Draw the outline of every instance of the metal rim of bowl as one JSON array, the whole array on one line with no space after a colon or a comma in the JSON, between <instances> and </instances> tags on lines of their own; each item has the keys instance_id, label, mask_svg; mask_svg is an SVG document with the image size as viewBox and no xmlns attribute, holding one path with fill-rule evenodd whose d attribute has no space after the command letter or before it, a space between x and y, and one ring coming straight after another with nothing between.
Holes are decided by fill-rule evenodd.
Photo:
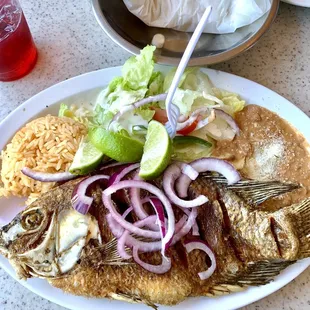
<instances>
[{"instance_id":1,"label":"metal rim of bowl","mask_svg":"<svg viewBox=\"0 0 310 310\"><path fill-rule=\"evenodd\" d=\"M271 7L266 20L260 29L251 37L246 41L238 46L228 51L214 55L207 56L190 59L189 66L198 66L209 65L219 63L230 59L235 57L240 54L246 51L256 44L257 42L270 27L276 17L279 6L280 0L274 0ZM111 26L103 14L98 0L91 0L92 6L93 11L97 21L101 27L110 38L113 41L127 51L135 55L140 54L140 49L120 36ZM178 65L180 59L176 58L156 55L156 62L160 64L169 65Z\"/></svg>"}]
</instances>

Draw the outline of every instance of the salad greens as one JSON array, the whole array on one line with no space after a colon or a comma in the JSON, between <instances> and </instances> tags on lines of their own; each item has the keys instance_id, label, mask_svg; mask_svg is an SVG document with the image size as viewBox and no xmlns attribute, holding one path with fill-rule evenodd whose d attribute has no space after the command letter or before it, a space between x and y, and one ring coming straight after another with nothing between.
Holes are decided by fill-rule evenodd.
<instances>
[{"instance_id":1,"label":"salad greens","mask_svg":"<svg viewBox=\"0 0 310 310\"><path fill-rule=\"evenodd\" d=\"M105 127L111 122L114 115L120 111L121 109L149 96L158 94L162 92L164 79L162 73L158 71L154 71L154 65L153 54L156 48L152 46L147 46L141 51L140 55L133 56L126 61L122 69L122 76L114 78L110 83L107 88L102 91L99 95L96 102L94 119L96 124ZM141 108L128 112L116 122L114 122L110 130L120 133L124 130L131 135L136 135L132 127L139 126L147 127L149 122L153 117L155 112L148 107L141 107Z\"/></svg>"},{"instance_id":2,"label":"salad greens","mask_svg":"<svg viewBox=\"0 0 310 310\"><path fill-rule=\"evenodd\" d=\"M113 78L107 87L99 93L94 109L78 108L73 108L64 104L60 104L59 116L72 118L85 124L89 128L89 132L96 128L101 128L112 133L145 143L145 138L150 121L154 119L163 123L166 118L165 101L149 103L133 110L125 109L142 99L167 92L177 69L173 69L164 76L160 71L156 71L154 64L153 55L155 50L155 46L146 46L139 55L130 57L122 67L122 76ZM232 116L244 108L245 102L237 94L215 88L208 76L197 68L187 68L182 77L172 102L179 107L181 114L184 119L191 117L193 112L202 107L207 107L220 109ZM194 128L186 128L182 131L182 135L196 136L198 139L187 139L183 144L173 140L173 147L174 151L173 158L188 161L201 157L210 156L212 149L212 140L233 139L235 134L224 120L216 119L198 130ZM196 122L207 117L209 112L205 109L199 116Z\"/></svg>"},{"instance_id":3,"label":"salad greens","mask_svg":"<svg viewBox=\"0 0 310 310\"><path fill-rule=\"evenodd\" d=\"M85 106L77 107L74 105L69 106L61 102L58 114L59 117L67 117L71 118L88 126L93 117L93 111L89 110L90 109L83 107Z\"/></svg>"},{"instance_id":4,"label":"salad greens","mask_svg":"<svg viewBox=\"0 0 310 310\"><path fill-rule=\"evenodd\" d=\"M74 117L74 114L66 104L62 103L61 102L58 114L59 117L67 117L71 118Z\"/></svg>"},{"instance_id":5,"label":"salad greens","mask_svg":"<svg viewBox=\"0 0 310 310\"><path fill-rule=\"evenodd\" d=\"M242 110L245 105L245 101L240 99L240 98L237 94L219 89L213 87L212 83L209 78L205 73L201 72L199 68L187 68L182 77L172 103L176 104L180 108L180 112L185 115L189 115L194 110L203 106L212 106L217 105L226 112L232 115L237 112ZM167 75L164 81L164 91L167 92L170 86L175 73L176 69L172 69ZM160 107L164 108L164 103L162 103Z\"/></svg>"}]
</instances>

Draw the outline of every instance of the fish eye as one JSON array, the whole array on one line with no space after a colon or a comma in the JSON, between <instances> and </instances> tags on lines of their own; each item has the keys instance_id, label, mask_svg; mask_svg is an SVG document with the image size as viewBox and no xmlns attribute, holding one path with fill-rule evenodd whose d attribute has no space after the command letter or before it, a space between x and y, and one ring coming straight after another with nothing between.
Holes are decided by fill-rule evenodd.
<instances>
[{"instance_id":1,"label":"fish eye","mask_svg":"<svg viewBox=\"0 0 310 310\"><path fill-rule=\"evenodd\" d=\"M21 223L22 227L26 230L31 230L35 229L40 226L41 223L43 219L43 214L37 209L38 210L33 210L27 213L22 216Z\"/></svg>"}]
</instances>

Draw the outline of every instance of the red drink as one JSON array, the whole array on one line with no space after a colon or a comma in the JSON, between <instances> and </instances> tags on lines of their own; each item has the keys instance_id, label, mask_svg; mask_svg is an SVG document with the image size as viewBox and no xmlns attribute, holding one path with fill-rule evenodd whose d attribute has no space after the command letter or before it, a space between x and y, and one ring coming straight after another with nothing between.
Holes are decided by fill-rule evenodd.
<instances>
[{"instance_id":1,"label":"red drink","mask_svg":"<svg viewBox=\"0 0 310 310\"><path fill-rule=\"evenodd\" d=\"M35 64L37 59L37 51L35 46L26 20L19 4L18 0L0 0L0 81L11 81L22 77L31 71Z\"/></svg>"}]
</instances>

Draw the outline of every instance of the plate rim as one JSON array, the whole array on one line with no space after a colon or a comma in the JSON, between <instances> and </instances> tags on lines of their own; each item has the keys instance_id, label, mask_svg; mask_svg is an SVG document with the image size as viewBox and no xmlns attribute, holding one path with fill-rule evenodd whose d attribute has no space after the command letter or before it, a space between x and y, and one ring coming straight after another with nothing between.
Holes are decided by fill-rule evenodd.
<instances>
[{"instance_id":1,"label":"plate rim","mask_svg":"<svg viewBox=\"0 0 310 310\"><path fill-rule=\"evenodd\" d=\"M8 115L0 122L0 130L11 122L11 120L21 113L25 113L14 125L13 133L7 130L4 136L0 138L0 150L6 144L15 132L17 126L20 124L19 128L33 117L44 110L45 104L44 98L48 99L51 94L59 99L53 101L50 105L56 105L61 101L74 95L100 87L104 87L111 78L120 73L121 67L111 67L86 73L61 82L47 88L25 101ZM249 299L247 298L240 301L232 307L224 310L237 308L247 305L265 297L275 292L290 282L304 271L310 264L310 259L305 259L298 262L287 269L286 276L281 275L272 283L271 290L263 291L266 286L253 288L260 290L258 295ZM305 113L292 103L275 92L260 84L242 77L237 76L233 74L212 69L204 68L200 69L213 77L220 75L225 79L230 80L236 80L242 84L249 83L254 87L261 89L267 94L279 98L282 103L289 107L295 113L304 119L306 117L309 123L309 118ZM28 289L38 295L57 304L70 309L83 309L69 303L63 302L56 296L43 293L39 289L35 288L30 284L24 281L20 281L16 278L15 273L9 264L7 267L3 260L7 261L4 257L0 255L0 266L12 277ZM165 72L172 68L168 66L157 65L158 69ZM43 107L38 103L31 109L32 102L39 102L44 102ZM94 82L90 88L88 80ZM306 139L310 142L310 133ZM241 293L249 292L251 288ZM206 299L203 297L199 297L195 299ZM79 92L74 91L78 88ZM102 304L103 307L108 304ZM161 306L162 309L167 307ZM241 96L244 95L239 92ZM229 296L235 296L235 294Z\"/></svg>"},{"instance_id":2,"label":"plate rim","mask_svg":"<svg viewBox=\"0 0 310 310\"><path fill-rule=\"evenodd\" d=\"M286 3L289 4L293 5L308 8L306 7L310 7L310 1L307 2L309 3L304 3L304 0L281 0L281 1Z\"/></svg>"}]
</instances>

